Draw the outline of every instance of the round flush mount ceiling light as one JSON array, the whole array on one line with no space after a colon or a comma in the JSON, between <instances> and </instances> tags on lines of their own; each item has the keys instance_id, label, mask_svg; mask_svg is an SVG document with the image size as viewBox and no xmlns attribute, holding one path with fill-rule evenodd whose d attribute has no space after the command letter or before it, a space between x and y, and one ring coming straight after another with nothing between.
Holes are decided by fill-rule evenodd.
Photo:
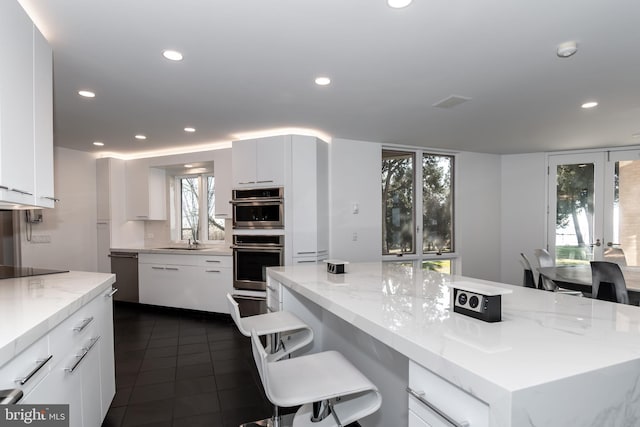
<instances>
[{"instance_id":1,"label":"round flush mount ceiling light","mask_svg":"<svg viewBox=\"0 0 640 427\"><path fill-rule=\"evenodd\" d=\"M180 61L183 59L183 55L179 52L174 50L171 50L167 49L162 52L162 55L167 59L173 61Z\"/></svg>"},{"instance_id":2,"label":"round flush mount ceiling light","mask_svg":"<svg viewBox=\"0 0 640 427\"><path fill-rule=\"evenodd\" d=\"M94 92L86 90L79 90L78 93L81 96L87 98L93 98L96 96Z\"/></svg>"},{"instance_id":3,"label":"round flush mount ceiling light","mask_svg":"<svg viewBox=\"0 0 640 427\"><path fill-rule=\"evenodd\" d=\"M328 85L332 82L331 81L329 77L320 76L322 77L318 77L314 80L317 85L324 86Z\"/></svg>"},{"instance_id":4,"label":"round flush mount ceiling light","mask_svg":"<svg viewBox=\"0 0 640 427\"><path fill-rule=\"evenodd\" d=\"M185 132L192 133L196 131L196 129L192 127L185 127L184 130Z\"/></svg>"},{"instance_id":5,"label":"round flush mount ceiling light","mask_svg":"<svg viewBox=\"0 0 640 427\"><path fill-rule=\"evenodd\" d=\"M586 102L581 105L581 108L586 109L590 109L596 107L598 104L598 102L594 101L588 101L590 102Z\"/></svg>"},{"instance_id":6,"label":"round flush mount ceiling light","mask_svg":"<svg viewBox=\"0 0 640 427\"><path fill-rule=\"evenodd\" d=\"M561 43L557 48L557 56L561 58L567 58L573 55L577 52L577 43L574 41L566 41L568 42Z\"/></svg>"},{"instance_id":7,"label":"round flush mount ceiling light","mask_svg":"<svg viewBox=\"0 0 640 427\"><path fill-rule=\"evenodd\" d=\"M193 168L193 165L191 164L185 164L184 167L187 168Z\"/></svg>"},{"instance_id":8,"label":"round flush mount ceiling light","mask_svg":"<svg viewBox=\"0 0 640 427\"><path fill-rule=\"evenodd\" d=\"M135 134L135 139L141 140L145 140L148 138L145 135L141 134L137 134L136 136Z\"/></svg>"},{"instance_id":9,"label":"round flush mount ceiling light","mask_svg":"<svg viewBox=\"0 0 640 427\"><path fill-rule=\"evenodd\" d=\"M398 8L403 8L409 5L412 1L413 0L387 0L387 3L389 7L395 8L400 9Z\"/></svg>"},{"instance_id":10,"label":"round flush mount ceiling light","mask_svg":"<svg viewBox=\"0 0 640 427\"><path fill-rule=\"evenodd\" d=\"M104 143L99 141L96 141L92 143L94 144L92 145L97 146L104 146Z\"/></svg>"}]
</instances>

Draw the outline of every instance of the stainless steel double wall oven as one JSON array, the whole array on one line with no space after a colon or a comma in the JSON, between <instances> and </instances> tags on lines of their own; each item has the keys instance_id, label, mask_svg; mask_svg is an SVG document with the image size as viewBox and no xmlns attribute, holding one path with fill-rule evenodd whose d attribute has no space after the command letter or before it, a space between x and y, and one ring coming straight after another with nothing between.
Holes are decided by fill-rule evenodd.
<instances>
[{"instance_id":1,"label":"stainless steel double wall oven","mask_svg":"<svg viewBox=\"0 0 640 427\"><path fill-rule=\"evenodd\" d=\"M233 227L234 231L233 240L233 262L234 266L233 275L234 297L240 306L241 315L252 315L266 312L266 267L284 265L284 205L283 188L274 188L248 189L237 189L233 191Z\"/></svg>"}]
</instances>

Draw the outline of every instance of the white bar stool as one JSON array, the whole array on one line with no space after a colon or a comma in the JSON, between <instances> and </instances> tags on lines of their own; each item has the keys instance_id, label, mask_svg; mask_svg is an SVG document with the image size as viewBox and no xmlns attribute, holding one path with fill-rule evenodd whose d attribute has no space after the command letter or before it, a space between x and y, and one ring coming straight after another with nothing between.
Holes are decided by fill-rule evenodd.
<instances>
[{"instance_id":1,"label":"white bar stool","mask_svg":"<svg viewBox=\"0 0 640 427\"><path fill-rule=\"evenodd\" d=\"M268 353L261 343L256 331L252 330L251 335L253 355L268 399L277 407L291 407L301 405L294 417L292 427L341 427L354 422L378 410L381 405L381 396L376 386L372 383L354 366L337 351L328 351L277 361L270 361Z\"/></svg>"},{"instance_id":2,"label":"white bar stool","mask_svg":"<svg viewBox=\"0 0 640 427\"><path fill-rule=\"evenodd\" d=\"M285 311L281 311L245 317L241 317L238 304L231 295L227 293L227 298L229 311L238 329L244 336L251 337L251 331L255 331L257 336L267 336L268 348L267 360L274 361L289 357L295 351L309 344L313 339L313 330L305 323L292 313ZM261 426L278 427L283 424L291 424L287 421L281 422L282 418L279 413L278 406L274 404L272 417L269 419L250 422L242 425L242 427Z\"/></svg>"}]
</instances>

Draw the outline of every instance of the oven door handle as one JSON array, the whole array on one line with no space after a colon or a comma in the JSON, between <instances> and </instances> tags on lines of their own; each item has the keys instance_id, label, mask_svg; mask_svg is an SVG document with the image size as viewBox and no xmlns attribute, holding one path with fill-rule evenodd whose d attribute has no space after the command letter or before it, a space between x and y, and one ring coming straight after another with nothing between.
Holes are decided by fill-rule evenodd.
<instances>
[{"instance_id":1,"label":"oven door handle","mask_svg":"<svg viewBox=\"0 0 640 427\"><path fill-rule=\"evenodd\" d=\"M240 299L256 301L266 301L266 297L262 297L243 295L233 295L233 298L236 299Z\"/></svg>"},{"instance_id":2,"label":"oven door handle","mask_svg":"<svg viewBox=\"0 0 640 427\"><path fill-rule=\"evenodd\" d=\"M283 198L264 198L260 199L249 199L231 200L230 203L234 205L261 205L265 203L281 203L283 202Z\"/></svg>"}]
</instances>

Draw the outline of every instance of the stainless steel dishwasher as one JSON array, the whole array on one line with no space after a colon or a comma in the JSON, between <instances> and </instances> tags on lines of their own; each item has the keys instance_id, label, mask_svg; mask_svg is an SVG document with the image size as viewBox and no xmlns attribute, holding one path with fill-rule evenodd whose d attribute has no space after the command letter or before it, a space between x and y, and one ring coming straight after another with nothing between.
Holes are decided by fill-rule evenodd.
<instances>
[{"instance_id":1,"label":"stainless steel dishwasher","mask_svg":"<svg viewBox=\"0 0 640 427\"><path fill-rule=\"evenodd\" d=\"M135 252L126 252L112 251L109 256L111 260L111 272L116 275L116 283L118 291L114 296L114 300L118 301L135 302L139 302L138 275L138 254Z\"/></svg>"}]
</instances>

